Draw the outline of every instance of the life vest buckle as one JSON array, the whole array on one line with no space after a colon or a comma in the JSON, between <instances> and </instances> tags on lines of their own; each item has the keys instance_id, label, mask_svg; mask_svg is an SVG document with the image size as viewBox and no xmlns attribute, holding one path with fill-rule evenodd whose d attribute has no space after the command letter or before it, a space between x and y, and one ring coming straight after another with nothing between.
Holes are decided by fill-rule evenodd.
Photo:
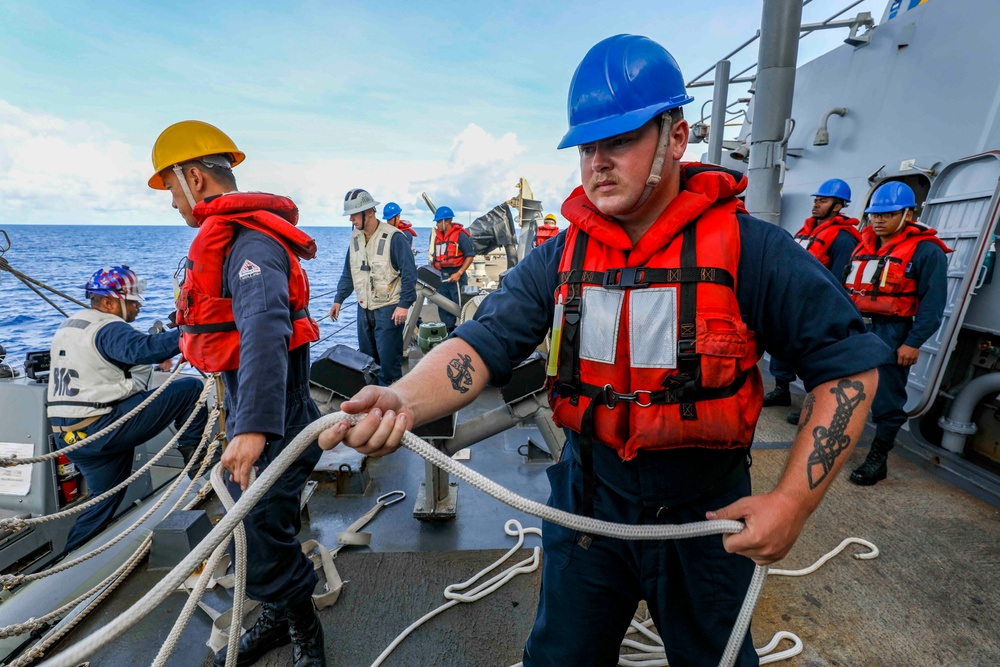
<instances>
[{"instance_id":1,"label":"life vest buckle","mask_svg":"<svg viewBox=\"0 0 1000 667\"><path fill-rule=\"evenodd\" d=\"M645 281L645 277L647 269L644 267L628 267L626 268L618 268L608 269L605 273L603 279L603 287L607 289L615 289L644 288L649 286L649 283Z\"/></svg>"},{"instance_id":2,"label":"life vest buckle","mask_svg":"<svg viewBox=\"0 0 1000 667\"><path fill-rule=\"evenodd\" d=\"M648 390L639 390L632 393L621 394L615 391L610 384L606 384L601 394L605 407L612 410L618 402L628 402L635 403L640 407L650 407L653 403L653 392Z\"/></svg>"}]
</instances>

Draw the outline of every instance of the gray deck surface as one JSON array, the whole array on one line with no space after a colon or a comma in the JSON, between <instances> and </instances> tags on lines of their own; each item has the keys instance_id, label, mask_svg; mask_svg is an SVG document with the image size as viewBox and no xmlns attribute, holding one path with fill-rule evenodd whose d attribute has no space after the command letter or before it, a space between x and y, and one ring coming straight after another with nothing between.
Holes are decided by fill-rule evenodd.
<instances>
[{"instance_id":1,"label":"gray deck surface","mask_svg":"<svg viewBox=\"0 0 1000 667\"><path fill-rule=\"evenodd\" d=\"M873 541L883 553L877 560L858 561L843 553L816 573L802 578L772 577L767 581L753 624L755 644L762 647L778 629L797 633L806 644L802 655L780 664L799 666L884 665L993 666L1000 661L1000 511L943 482L896 452L891 454L889 479L871 488L855 487L841 474L781 568L803 568L851 535ZM409 452L369 463L374 485L366 497L334 497L322 487L310 502L310 521L302 534L333 546L336 533L371 506L376 495L401 487L408 493L407 500L384 511L368 528L374 533L372 548L342 552L336 561L346 583L337 606L322 612L330 667L367 666L400 631L443 602L443 587L474 575L514 543L503 534L503 521L518 515L472 488L460 489L458 522L424 525L411 518L413 496L424 468ZM457 667L508 666L517 661L534 616L539 574L519 577L485 601L448 610L408 637L384 665ZM523 464L516 450L534 430L514 429L474 447L470 464L517 492L542 501L548 493L543 464ZM91 658L92 667L149 664L185 599L178 593L120 641ZM765 408L758 430L753 472L755 493L770 490L781 473L795 427L784 423L785 408ZM87 633L116 616L158 580L161 573L144 572L132 578L110 602L81 625ZM176 667L207 664L207 618L199 611L170 664ZM257 663L269 667L291 664L287 647ZM858 449L846 471L860 463L866 451ZM478 403L470 414L493 406L489 401ZM540 525L538 519L525 519L525 525ZM222 609L222 599L209 600Z\"/></svg>"}]
</instances>

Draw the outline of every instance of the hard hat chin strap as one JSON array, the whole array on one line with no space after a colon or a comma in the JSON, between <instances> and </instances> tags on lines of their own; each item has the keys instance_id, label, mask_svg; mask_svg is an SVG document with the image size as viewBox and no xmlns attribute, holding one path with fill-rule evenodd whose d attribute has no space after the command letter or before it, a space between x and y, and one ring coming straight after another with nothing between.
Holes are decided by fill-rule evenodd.
<instances>
[{"instance_id":1,"label":"hard hat chin strap","mask_svg":"<svg viewBox=\"0 0 1000 667\"><path fill-rule=\"evenodd\" d=\"M126 300L126 298L119 299L120 302L121 318L127 322L127 315L126 306L125 304Z\"/></svg>"},{"instance_id":2,"label":"hard hat chin strap","mask_svg":"<svg viewBox=\"0 0 1000 667\"><path fill-rule=\"evenodd\" d=\"M660 119L659 137L650 172L644 189L635 203L627 213L632 213L641 207L648 199L661 180L661 174L665 161L670 139L670 130L672 126L672 115L669 111L661 114Z\"/></svg>"},{"instance_id":3,"label":"hard hat chin strap","mask_svg":"<svg viewBox=\"0 0 1000 667\"><path fill-rule=\"evenodd\" d=\"M182 167L178 164L174 164L172 169L176 176L190 206L193 210L197 203L184 176Z\"/></svg>"}]
</instances>

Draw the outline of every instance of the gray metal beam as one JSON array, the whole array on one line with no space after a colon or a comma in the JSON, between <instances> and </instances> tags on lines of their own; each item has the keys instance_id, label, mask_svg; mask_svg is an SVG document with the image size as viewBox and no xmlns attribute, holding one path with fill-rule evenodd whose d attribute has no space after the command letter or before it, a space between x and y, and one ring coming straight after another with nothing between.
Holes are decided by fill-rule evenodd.
<instances>
[{"instance_id":1,"label":"gray metal beam","mask_svg":"<svg viewBox=\"0 0 1000 667\"><path fill-rule=\"evenodd\" d=\"M779 220L781 205L780 187L783 140L787 121L790 117L794 87L799 31L801 24L802 4L785 0L764 0L762 15L758 73L756 79L756 96L768 102L756 108L751 138L746 204L750 213L762 219L776 224Z\"/></svg>"},{"instance_id":2,"label":"gray metal beam","mask_svg":"<svg viewBox=\"0 0 1000 667\"><path fill-rule=\"evenodd\" d=\"M721 164L723 139L724 137L728 95L728 91L731 63L727 60L722 60L715 66L715 78L713 96L713 105L708 148L708 162L717 165Z\"/></svg>"}]
</instances>

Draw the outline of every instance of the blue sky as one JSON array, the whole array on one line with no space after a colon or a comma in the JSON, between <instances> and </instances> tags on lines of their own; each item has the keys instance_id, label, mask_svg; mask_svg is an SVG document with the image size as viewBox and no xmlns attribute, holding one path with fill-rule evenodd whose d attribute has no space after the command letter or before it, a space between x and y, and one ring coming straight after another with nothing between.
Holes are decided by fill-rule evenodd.
<instances>
[{"instance_id":1,"label":"blue sky","mask_svg":"<svg viewBox=\"0 0 1000 667\"><path fill-rule=\"evenodd\" d=\"M165 195L146 189L151 144L165 126L188 117L208 121L225 130L249 157L236 171L241 187L290 194L302 208L302 224L345 224L340 214L343 192L353 187L368 187L379 201L396 200L415 224L426 224L430 214L418 204L420 191L466 215L480 212L513 195L518 176L525 176L551 213L576 182L576 154L554 149L566 128L566 93L574 68L591 45L619 32L646 34L668 47L690 79L752 34L760 24L761 0L681 0L553 3L493 2L177 2L0 2L0 221L102 224L178 224ZM840 44L846 31L827 31L804 38L799 49L801 63ZM818 22L850 3L846 0L813 0L804 10L804 22ZM712 89L701 88L686 112L695 121ZM885 1L867 0L846 15L867 9L880 21ZM757 59L755 46L733 60L734 73ZM745 87L733 86L730 100L745 95Z\"/></svg>"}]
</instances>

